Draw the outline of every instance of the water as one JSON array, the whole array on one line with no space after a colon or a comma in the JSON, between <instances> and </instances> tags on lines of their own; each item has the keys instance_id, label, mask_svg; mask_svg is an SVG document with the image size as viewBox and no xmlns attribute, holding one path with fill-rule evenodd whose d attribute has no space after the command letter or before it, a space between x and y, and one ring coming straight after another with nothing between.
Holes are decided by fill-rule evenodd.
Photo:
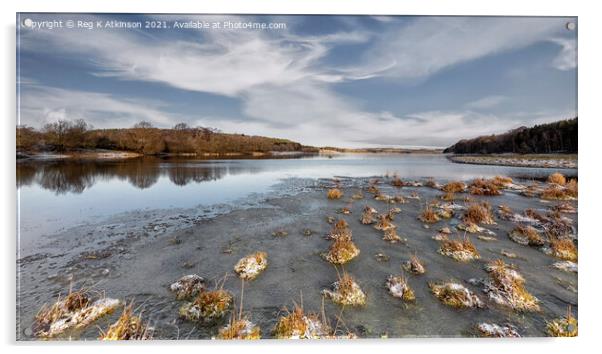
<instances>
[{"instance_id":1,"label":"water","mask_svg":"<svg viewBox=\"0 0 602 354\"><path fill-rule=\"evenodd\" d=\"M320 155L297 158L271 159L206 160L174 158L166 159L150 157L120 161L48 161L20 162L17 166L17 183L19 191L20 233L20 252L28 254L40 238L74 226L128 211L149 209L188 208L234 202L255 193L265 193L281 180L292 177L307 178L330 178L334 176L365 177L396 173L403 178L417 178L433 177L439 180L453 179L466 180L481 176L485 177L498 175L543 177L554 171L549 169L459 164L452 163L444 155L410 154L338 154L331 157ZM565 174L576 174L575 170L563 170Z\"/></svg>"},{"instance_id":2,"label":"water","mask_svg":"<svg viewBox=\"0 0 602 354\"><path fill-rule=\"evenodd\" d=\"M331 226L325 222L326 216L343 217L335 211L349 204L347 199L327 200L323 188L303 188L323 184L318 179L338 176L367 177L397 173L400 177L410 179L434 178L439 182L505 175L516 179L545 177L555 170L547 169L452 164L442 155L342 154L331 157L321 156L281 159L211 160L144 158L122 161L39 161L19 162L17 169L19 196L20 237L17 282L17 339L33 339L30 328L41 304L53 301L71 287L92 286L112 297L144 304L145 317L157 328L156 338L209 338L216 333L218 327L199 325L177 318L182 301L175 301L167 286L184 274L197 273L211 281L231 272L233 265L240 257L258 250L268 251L270 264L266 272L245 287L245 309L268 338L282 307L302 297L307 310L318 311L321 305L320 291L336 280L336 270L319 255L329 248L330 241L323 238ZM500 237L493 243L473 238L482 257L481 261L463 264L437 254L438 242L432 239L433 230L459 220L443 221L427 229L417 220L423 201L437 198L441 191L424 187L404 187L401 191L386 183L380 189L387 194L418 192L423 200L398 205L403 210L394 221L408 242L392 245L382 241L382 233L369 226L360 224L358 216L367 202L384 212L391 206L367 198L352 205L352 214L344 217L349 223L361 255L345 266L368 294L366 307L344 310L345 325L361 337L450 336L469 336L479 320L518 325L523 336L541 336L545 334L545 320L563 315L569 303L577 310L577 276L550 268L554 259L535 248L518 245L505 236L514 224L501 220L492 228ZM518 257L511 260L526 278L528 290L541 300L542 313L521 314L495 306L480 310L458 310L442 305L429 291L427 282L452 279L465 283L466 279L486 277L482 263L501 257L502 249L516 253ZM398 274L400 262L415 253L424 260L428 273L409 280L416 293L417 303L405 304L389 296L383 284L388 274ZM502 196L480 198L494 205L504 204L517 211L550 206L507 190ZM120 313L115 313L74 334L74 339L96 339L99 328L107 328ZM346 197L367 186L368 179L356 179L349 185L342 183ZM196 217L221 204L232 207L210 218ZM238 298L240 291L239 279L230 278L225 287ZM341 308L327 301L325 310L333 322ZM83 257L90 250L109 255L96 260ZM373 256L381 251L391 257L391 262L378 262ZM283 229L290 234L286 237L272 237L272 231ZM482 297L481 286L467 285ZM257 200L255 207L243 208L250 200ZM313 237L303 236L306 228L313 230ZM576 175L577 170L562 170L565 175Z\"/></svg>"}]
</instances>

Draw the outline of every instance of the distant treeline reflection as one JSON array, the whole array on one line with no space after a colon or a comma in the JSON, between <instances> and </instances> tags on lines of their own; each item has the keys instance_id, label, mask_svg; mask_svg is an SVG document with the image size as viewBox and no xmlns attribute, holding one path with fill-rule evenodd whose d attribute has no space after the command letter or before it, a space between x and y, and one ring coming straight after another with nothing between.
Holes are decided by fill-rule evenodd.
<instances>
[{"instance_id":1,"label":"distant treeline reflection","mask_svg":"<svg viewBox=\"0 0 602 354\"><path fill-rule=\"evenodd\" d=\"M17 164L17 187L27 186L36 184L45 189L54 191L56 194L81 193L87 188L92 187L98 180L109 180L113 179L126 180L132 185L138 188L143 189L151 187L163 176L167 176L171 182L179 186L183 186L192 182L197 183L218 180L230 174L249 173L256 172L257 168L250 165L219 161L166 160L149 157L118 161L74 161L70 160L52 161L30 161Z\"/></svg>"}]
</instances>

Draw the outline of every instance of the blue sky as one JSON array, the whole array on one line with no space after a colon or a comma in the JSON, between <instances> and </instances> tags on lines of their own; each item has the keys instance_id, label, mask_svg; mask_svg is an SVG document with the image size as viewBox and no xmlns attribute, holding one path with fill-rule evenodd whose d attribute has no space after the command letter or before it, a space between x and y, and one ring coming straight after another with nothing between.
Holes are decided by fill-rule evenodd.
<instances>
[{"instance_id":1,"label":"blue sky","mask_svg":"<svg viewBox=\"0 0 602 354\"><path fill-rule=\"evenodd\" d=\"M272 30L242 29L71 29L67 28L35 29L19 26L18 55L19 123L37 127L59 119L84 119L97 128L128 127L141 120L147 120L159 127L170 127L181 121L191 125L216 127L226 132L282 137L316 146L372 147L377 146L447 146L460 139L577 116L577 30L567 30L567 22L576 22L575 18L347 16L261 16L22 14L19 21L28 18L35 22L51 20L130 21L165 20L171 26L173 21L244 22L283 23L287 28Z\"/></svg>"}]
</instances>

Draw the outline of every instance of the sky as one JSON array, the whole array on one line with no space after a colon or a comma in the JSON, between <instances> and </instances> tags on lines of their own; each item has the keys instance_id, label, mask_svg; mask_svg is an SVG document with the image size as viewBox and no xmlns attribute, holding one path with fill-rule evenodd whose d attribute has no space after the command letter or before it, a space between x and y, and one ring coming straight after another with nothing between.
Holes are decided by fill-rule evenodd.
<instances>
[{"instance_id":1,"label":"sky","mask_svg":"<svg viewBox=\"0 0 602 354\"><path fill-rule=\"evenodd\" d=\"M226 132L287 138L307 145L350 147L446 147L459 140L577 116L577 27L569 29L568 23L577 23L575 18L541 17L325 16L257 16L92 14L17 14L17 123L38 128L53 121L83 119L97 128L124 128L144 120L164 129L182 121L193 126L214 127ZM108 28L107 21L141 23L142 28ZM239 28L248 23L277 28ZM164 28L144 28L147 22L168 26ZM177 25L204 24L201 28L183 28Z\"/></svg>"}]
</instances>

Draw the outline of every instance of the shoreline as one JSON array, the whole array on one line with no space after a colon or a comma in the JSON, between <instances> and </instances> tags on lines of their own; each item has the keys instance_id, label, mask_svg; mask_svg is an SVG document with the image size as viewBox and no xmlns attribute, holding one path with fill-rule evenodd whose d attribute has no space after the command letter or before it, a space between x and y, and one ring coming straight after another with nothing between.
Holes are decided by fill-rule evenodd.
<instances>
[{"instance_id":1,"label":"shoreline","mask_svg":"<svg viewBox=\"0 0 602 354\"><path fill-rule=\"evenodd\" d=\"M577 154L563 155L539 155L535 154L523 155L514 155L516 154L506 155L489 154L487 155L446 155L447 159L454 163L462 164L485 165L505 166L516 167L543 168L566 169L578 169Z\"/></svg>"}]
</instances>

